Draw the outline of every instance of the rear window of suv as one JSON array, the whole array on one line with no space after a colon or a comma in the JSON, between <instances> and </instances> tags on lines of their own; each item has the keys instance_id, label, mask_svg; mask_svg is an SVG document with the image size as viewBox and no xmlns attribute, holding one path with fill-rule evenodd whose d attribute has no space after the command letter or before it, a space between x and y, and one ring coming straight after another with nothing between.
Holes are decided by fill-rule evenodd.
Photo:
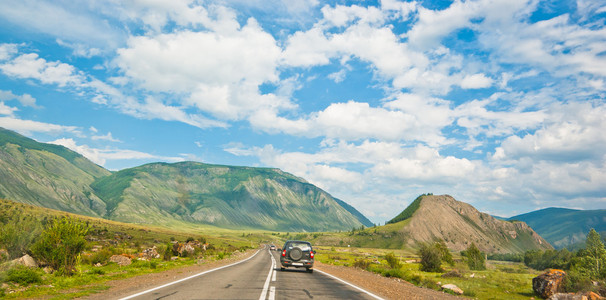
<instances>
[{"instance_id":1,"label":"rear window of suv","mask_svg":"<svg viewBox=\"0 0 606 300\"><path fill-rule=\"evenodd\" d=\"M292 242L287 245L287 249L289 249L289 250L296 247L300 248L303 251L307 251L311 250L311 245L307 243L299 242Z\"/></svg>"}]
</instances>

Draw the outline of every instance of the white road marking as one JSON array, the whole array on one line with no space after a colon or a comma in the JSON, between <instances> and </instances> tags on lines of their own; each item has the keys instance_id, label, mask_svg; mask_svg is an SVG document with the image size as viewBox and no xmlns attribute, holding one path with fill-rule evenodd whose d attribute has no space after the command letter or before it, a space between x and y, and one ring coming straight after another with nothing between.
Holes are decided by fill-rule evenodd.
<instances>
[{"instance_id":1,"label":"white road marking","mask_svg":"<svg viewBox=\"0 0 606 300\"><path fill-rule=\"evenodd\" d=\"M275 287L273 286L270 288L268 300L275 300ZM274 273L275 275L275 272Z\"/></svg>"},{"instance_id":2,"label":"white road marking","mask_svg":"<svg viewBox=\"0 0 606 300\"><path fill-rule=\"evenodd\" d=\"M361 288L343 280L337 277L322 271L317 269L315 269L315 272L319 272L323 274L341 282L362 292L376 299L383 300L385 300L384 299L365 290Z\"/></svg>"},{"instance_id":3,"label":"white road marking","mask_svg":"<svg viewBox=\"0 0 606 300\"><path fill-rule=\"evenodd\" d=\"M156 290L181 282L200 276L211 272L230 267L244 262L249 260L255 256L261 251L259 249L255 254L248 258L229 265L224 266L220 267L210 270L206 271L175 281L156 287L145 291L128 296L120 299L121 300L125 300L137 297Z\"/></svg>"},{"instance_id":4,"label":"white road marking","mask_svg":"<svg viewBox=\"0 0 606 300\"><path fill-rule=\"evenodd\" d=\"M272 258L272 264L271 266L266 280L261 294L259 300L266 300L266 298L270 282L271 278L272 278L272 274L276 265L275 259L274 259L272 254L271 254L270 250L268 250L271 258Z\"/></svg>"}]
</instances>

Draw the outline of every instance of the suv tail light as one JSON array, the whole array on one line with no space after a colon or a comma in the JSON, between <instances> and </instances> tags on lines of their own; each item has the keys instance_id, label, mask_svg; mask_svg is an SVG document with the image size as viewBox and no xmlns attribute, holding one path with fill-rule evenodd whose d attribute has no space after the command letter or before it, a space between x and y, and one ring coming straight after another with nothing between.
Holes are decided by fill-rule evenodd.
<instances>
[{"instance_id":1,"label":"suv tail light","mask_svg":"<svg viewBox=\"0 0 606 300\"><path fill-rule=\"evenodd\" d=\"M314 259L312 258L314 258L314 253L312 249L310 252L310 258Z\"/></svg>"},{"instance_id":2,"label":"suv tail light","mask_svg":"<svg viewBox=\"0 0 606 300\"><path fill-rule=\"evenodd\" d=\"M282 253L282 257L285 257L286 255L286 250L283 250Z\"/></svg>"}]
</instances>

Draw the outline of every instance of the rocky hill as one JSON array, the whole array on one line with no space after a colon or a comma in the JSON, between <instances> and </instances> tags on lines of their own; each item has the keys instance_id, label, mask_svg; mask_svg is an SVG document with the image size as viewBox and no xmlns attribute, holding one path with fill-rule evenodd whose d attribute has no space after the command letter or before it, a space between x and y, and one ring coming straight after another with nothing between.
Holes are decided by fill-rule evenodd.
<instances>
[{"instance_id":1,"label":"rocky hill","mask_svg":"<svg viewBox=\"0 0 606 300\"><path fill-rule=\"evenodd\" d=\"M508 218L511 220L517 220L525 222L530 226L556 248L577 248L576 246L583 247L585 242L587 233L593 228L604 236L606 235L606 210L580 210L561 208L547 208Z\"/></svg>"},{"instance_id":2,"label":"rocky hill","mask_svg":"<svg viewBox=\"0 0 606 300\"><path fill-rule=\"evenodd\" d=\"M490 253L506 253L521 252L533 249L552 249L551 245L525 223L520 221L506 221L498 220L488 214L480 212L470 205L456 200L452 197L447 195L426 195L418 198L401 214L386 226L397 229L397 235L404 237L404 243L412 247L421 242L429 242L439 239L443 239L449 248L456 251L463 250L473 242L483 251Z\"/></svg>"},{"instance_id":3,"label":"rocky hill","mask_svg":"<svg viewBox=\"0 0 606 300\"><path fill-rule=\"evenodd\" d=\"M302 179L276 169L221 166L190 162L172 164L154 163L113 173L91 162L82 156L62 146L40 143L13 132L0 128L0 197L19 202L85 215L126 222L169 226L183 223L216 225L220 227L290 231L313 231L346 230L363 225L372 226L371 222L352 207Z\"/></svg>"}]
</instances>

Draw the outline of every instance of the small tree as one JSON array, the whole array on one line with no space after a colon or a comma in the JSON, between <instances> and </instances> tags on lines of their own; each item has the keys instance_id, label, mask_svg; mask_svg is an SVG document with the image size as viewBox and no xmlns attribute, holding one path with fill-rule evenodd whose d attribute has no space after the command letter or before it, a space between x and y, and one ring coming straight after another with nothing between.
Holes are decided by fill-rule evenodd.
<instances>
[{"instance_id":1,"label":"small tree","mask_svg":"<svg viewBox=\"0 0 606 300\"><path fill-rule=\"evenodd\" d=\"M484 253L481 252L473 242L466 250L465 253L465 257L466 255L468 265L471 270L486 270Z\"/></svg>"},{"instance_id":2,"label":"small tree","mask_svg":"<svg viewBox=\"0 0 606 300\"><path fill-rule=\"evenodd\" d=\"M452 255L443 240L439 240L431 244L421 244L421 246L418 253L421 258L421 270L428 272L444 272L441 266L442 262L446 262L450 265L454 265L454 261Z\"/></svg>"},{"instance_id":3,"label":"small tree","mask_svg":"<svg viewBox=\"0 0 606 300\"><path fill-rule=\"evenodd\" d=\"M441 268L442 258L442 253L440 249L433 244L425 244L425 243L421 245L418 253L421 258L421 263L420 261L421 266L420 270L427 272L443 272L443 269Z\"/></svg>"},{"instance_id":4,"label":"small tree","mask_svg":"<svg viewBox=\"0 0 606 300\"><path fill-rule=\"evenodd\" d=\"M46 229L42 233L37 241L33 245L31 249L32 253L38 258L43 260L47 263L60 274L71 276L75 269L78 257L84 249L86 245L85 236L89 230L88 226L73 218L62 218L60 219L54 219Z\"/></svg>"}]
</instances>

